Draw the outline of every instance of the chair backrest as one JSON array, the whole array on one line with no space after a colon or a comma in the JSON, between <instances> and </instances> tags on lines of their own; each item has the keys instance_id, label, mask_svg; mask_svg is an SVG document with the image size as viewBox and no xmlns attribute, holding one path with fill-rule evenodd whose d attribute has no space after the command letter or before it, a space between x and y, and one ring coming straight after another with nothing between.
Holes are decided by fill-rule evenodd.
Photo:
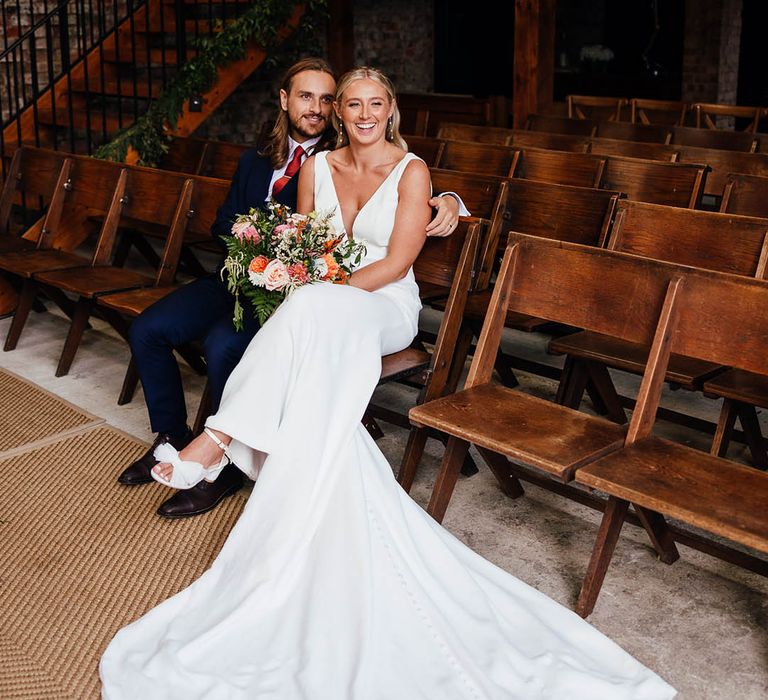
<instances>
[{"instance_id":1,"label":"chair backrest","mask_svg":"<svg viewBox=\"0 0 768 700\"><path fill-rule=\"evenodd\" d=\"M700 201L704 186L708 167L704 165L672 163L620 157L609 157L603 175L602 187L608 189L625 193L628 199L672 206L695 208Z\"/></svg>"},{"instance_id":2,"label":"chair backrest","mask_svg":"<svg viewBox=\"0 0 768 700\"><path fill-rule=\"evenodd\" d=\"M200 168L196 174L202 175L208 177L231 180L234 175L240 156L251 146L215 141L209 141Z\"/></svg>"},{"instance_id":3,"label":"chair backrest","mask_svg":"<svg viewBox=\"0 0 768 700\"><path fill-rule=\"evenodd\" d=\"M584 187L599 187L606 162L606 158L593 154L527 148L522 150L513 176L532 180Z\"/></svg>"},{"instance_id":4,"label":"chair backrest","mask_svg":"<svg viewBox=\"0 0 768 700\"><path fill-rule=\"evenodd\" d=\"M594 135L597 127L596 122L589 120L570 119L563 117L534 114L530 114L527 119L525 126L526 130L585 136L590 137Z\"/></svg>"},{"instance_id":5,"label":"chair backrest","mask_svg":"<svg viewBox=\"0 0 768 700\"><path fill-rule=\"evenodd\" d=\"M158 165L163 170L193 174L199 174L208 144L207 140L185 137L176 137L170 142L168 152L163 156Z\"/></svg>"},{"instance_id":6,"label":"chair backrest","mask_svg":"<svg viewBox=\"0 0 768 700\"><path fill-rule=\"evenodd\" d=\"M424 136L408 136L406 139L408 146L408 150L412 152L424 160L428 167L439 167L439 162L445 146L445 141L440 138Z\"/></svg>"},{"instance_id":7,"label":"chair backrest","mask_svg":"<svg viewBox=\"0 0 768 700\"><path fill-rule=\"evenodd\" d=\"M727 177L720 206L720 212L749 216L768 217L768 177L764 177L736 174L731 174Z\"/></svg>"},{"instance_id":8,"label":"chair backrest","mask_svg":"<svg viewBox=\"0 0 768 700\"><path fill-rule=\"evenodd\" d=\"M405 134L436 136L443 122L487 125L492 123L493 108L491 98L477 98L470 95L443 95L427 93L399 93L397 102L401 115L401 132Z\"/></svg>"},{"instance_id":9,"label":"chair backrest","mask_svg":"<svg viewBox=\"0 0 768 700\"><path fill-rule=\"evenodd\" d=\"M768 305L768 285L766 281L722 273L702 271L689 271L686 276L682 291L683 312L678 319L677 327L672 337L671 350L676 353L768 376L768 355L765 351L765 339L768 335L768 314L764 313Z\"/></svg>"},{"instance_id":10,"label":"chair backrest","mask_svg":"<svg viewBox=\"0 0 768 700\"><path fill-rule=\"evenodd\" d=\"M413 266L414 275L417 282L443 287L450 287L453 281L468 239L475 239L471 244L473 251L468 262L471 267L476 263L478 247L484 242L483 238L487 233L490 224L488 220L471 217L461 217L456 230L448 237L428 237Z\"/></svg>"},{"instance_id":11,"label":"chair backrest","mask_svg":"<svg viewBox=\"0 0 768 700\"><path fill-rule=\"evenodd\" d=\"M757 129L760 120L765 114L765 108L761 107L706 103L695 103L692 107L694 114L696 127L717 130L723 128L717 123L719 118L723 118L744 121L743 131L754 133ZM732 125L725 128L732 128Z\"/></svg>"},{"instance_id":12,"label":"chair backrest","mask_svg":"<svg viewBox=\"0 0 768 700\"><path fill-rule=\"evenodd\" d=\"M67 154L60 152L28 146L23 146L16 151L9 167L0 197L0 235L7 233L15 233L17 228L27 229L44 212L52 199L60 171ZM19 226L14 226L12 214L14 205L20 207Z\"/></svg>"},{"instance_id":13,"label":"chair backrest","mask_svg":"<svg viewBox=\"0 0 768 700\"><path fill-rule=\"evenodd\" d=\"M516 129L510 131L507 141L507 145L520 148L539 148L543 149L584 153L589 151L589 138L585 136L553 133L541 131L529 131Z\"/></svg>"},{"instance_id":14,"label":"chair backrest","mask_svg":"<svg viewBox=\"0 0 768 700\"><path fill-rule=\"evenodd\" d=\"M474 217L492 220L500 205L500 196L505 178L434 168L430 168L431 178L434 192L446 192L451 191L460 194L467 208Z\"/></svg>"},{"instance_id":15,"label":"chair backrest","mask_svg":"<svg viewBox=\"0 0 768 700\"><path fill-rule=\"evenodd\" d=\"M590 141L590 152L600 155L628 157L673 162L677 162L679 158L678 147L659 143L593 137Z\"/></svg>"},{"instance_id":16,"label":"chair backrest","mask_svg":"<svg viewBox=\"0 0 768 700\"><path fill-rule=\"evenodd\" d=\"M617 122L606 121L597 123L597 128L595 136L600 137L642 142L665 144L669 143L671 136L671 128L661 125L652 125L634 124L627 122Z\"/></svg>"},{"instance_id":17,"label":"chair backrest","mask_svg":"<svg viewBox=\"0 0 768 700\"><path fill-rule=\"evenodd\" d=\"M607 246L610 249L683 265L747 276L765 277L768 260L768 219L738 216L623 200L618 203L616 215Z\"/></svg>"},{"instance_id":18,"label":"chair backrest","mask_svg":"<svg viewBox=\"0 0 768 700\"><path fill-rule=\"evenodd\" d=\"M668 126L684 126L688 109L688 102L634 98L630 102L630 122L649 125L653 124L660 124Z\"/></svg>"},{"instance_id":19,"label":"chair backrest","mask_svg":"<svg viewBox=\"0 0 768 700\"><path fill-rule=\"evenodd\" d=\"M193 180L194 186L190 207L192 213L189 220L186 232L186 239L191 242L211 240L211 228L215 220L217 211L226 198L231 182L227 180L200 176L195 176Z\"/></svg>"},{"instance_id":20,"label":"chair backrest","mask_svg":"<svg viewBox=\"0 0 768 700\"><path fill-rule=\"evenodd\" d=\"M566 99L569 119L585 119L619 121L622 117L622 109L626 108L629 102L625 97L613 97L578 95L568 95Z\"/></svg>"},{"instance_id":21,"label":"chair backrest","mask_svg":"<svg viewBox=\"0 0 768 700\"><path fill-rule=\"evenodd\" d=\"M754 135L750 133L732 131L701 129L690 127L672 127L671 145L683 145L696 146L704 148L719 149L749 152L754 152L757 147L757 141Z\"/></svg>"},{"instance_id":22,"label":"chair backrest","mask_svg":"<svg viewBox=\"0 0 768 700\"><path fill-rule=\"evenodd\" d=\"M454 170L506 177L510 177L514 170L518 152L514 148L498 145L461 141L446 141L438 166L443 169Z\"/></svg>"},{"instance_id":23,"label":"chair backrest","mask_svg":"<svg viewBox=\"0 0 768 700\"><path fill-rule=\"evenodd\" d=\"M723 193L729 174L734 173L762 176L768 176L768 154L762 153L749 153L719 149L708 149L691 146L677 146L680 152L680 162L703 163L709 165L711 169L707 176L705 194L720 197Z\"/></svg>"},{"instance_id":24,"label":"chair backrest","mask_svg":"<svg viewBox=\"0 0 768 700\"><path fill-rule=\"evenodd\" d=\"M448 122L442 122L437 134L437 138L448 140L471 141L479 143L492 143L504 145L512 130L506 128L487 125L476 125ZM410 140L408 137L407 140L410 146Z\"/></svg>"},{"instance_id":25,"label":"chair backrest","mask_svg":"<svg viewBox=\"0 0 768 700\"><path fill-rule=\"evenodd\" d=\"M515 281L508 289L508 306L510 310L550 320L638 343L651 344L671 275L670 266L648 258L618 255L605 249L510 233L507 244L518 249L513 265L514 271L507 276ZM503 269L496 280L496 288L505 283ZM627 299L633 300L630 311L627 306Z\"/></svg>"}]
</instances>

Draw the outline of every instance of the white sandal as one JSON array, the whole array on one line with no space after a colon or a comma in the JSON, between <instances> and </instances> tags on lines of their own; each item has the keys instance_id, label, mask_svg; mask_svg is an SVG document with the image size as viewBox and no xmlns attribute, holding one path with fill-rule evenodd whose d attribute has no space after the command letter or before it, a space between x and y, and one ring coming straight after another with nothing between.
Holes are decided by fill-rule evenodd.
<instances>
[{"instance_id":1,"label":"white sandal","mask_svg":"<svg viewBox=\"0 0 768 700\"><path fill-rule=\"evenodd\" d=\"M170 479L166 479L157 473L154 468L150 471L152 477L155 481L172 488L184 490L192 488L204 479L210 482L214 482L225 466L229 465L228 448L211 430L206 427L203 432L223 450L223 454L217 466L207 468L198 462L184 460L180 459L178 451L168 442L160 444L153 452L155 459L162 463L170 463L173 469Z\"/></svg>"}]
</instances>

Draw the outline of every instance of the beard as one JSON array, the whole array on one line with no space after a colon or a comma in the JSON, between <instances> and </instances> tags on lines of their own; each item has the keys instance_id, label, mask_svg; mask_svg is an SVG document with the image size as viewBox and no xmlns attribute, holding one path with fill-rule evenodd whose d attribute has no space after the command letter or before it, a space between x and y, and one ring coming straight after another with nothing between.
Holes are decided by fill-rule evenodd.
<instances>
[{"instance_id":1,"label":"beard","mask_svg":"<svg viewBox=\"0 0 768 700\"><path fill-rule=\"evenodd\" d=\"M304 113L294 117L289 115L290 126L293 131L304 138L313 138L322 134L328 128L328 119L319 114L319 120L315 124L304 119L307 115Z\"/></svg>"}]
</instances>

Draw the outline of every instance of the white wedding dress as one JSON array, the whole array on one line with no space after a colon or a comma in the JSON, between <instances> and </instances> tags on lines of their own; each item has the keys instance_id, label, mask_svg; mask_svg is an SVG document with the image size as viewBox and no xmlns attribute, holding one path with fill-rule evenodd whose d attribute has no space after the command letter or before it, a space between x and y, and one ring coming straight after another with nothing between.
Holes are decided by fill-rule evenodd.
<instances>
[{"instance_id":1,"label":"white wedding dress","mask_svg":"<svg viewBox=\"0 0 768 700\"><path fill-rule=\"evenodd\" d=\"M416 334L420 302L413 275L373 293L342 285L318 284L295 291L258 333L226 385L220 411L207 424L233 436L233 460L256 481L246 508L209 571L188 587L116 634L100 662L104 698L111 700L243 700L501 700L539 698L570 700L666 699L676 695L671 687L579 617L473 552L429 517L396 483L390 466L359 421L379 378L381 355L405 348ZM384 257L394 219L399 178L414 155L405 156L357 215L353 235L367 244L365 264ZM339 206L325 154L319 153L315 165L315 208ZM337 208L337 230L344 230Z\"/></svg>"}]
</instances>

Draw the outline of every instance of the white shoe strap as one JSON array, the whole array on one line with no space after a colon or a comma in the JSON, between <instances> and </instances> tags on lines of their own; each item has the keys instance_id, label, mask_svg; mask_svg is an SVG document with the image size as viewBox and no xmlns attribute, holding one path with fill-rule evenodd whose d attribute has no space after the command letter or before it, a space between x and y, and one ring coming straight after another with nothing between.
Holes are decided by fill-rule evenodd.
<instances>
[{"instance_id":1,"label":"white shoe strap","mask_svg":"<svg viewBox=\"0 0 768 700\"><path fill-rule=\"evenodd\" d=\"M223 441L218 438L212 430L207 427L205 427L203 431L217 446L223 450L226 455L228 447Z\"/></svg>"}]
</instances>

